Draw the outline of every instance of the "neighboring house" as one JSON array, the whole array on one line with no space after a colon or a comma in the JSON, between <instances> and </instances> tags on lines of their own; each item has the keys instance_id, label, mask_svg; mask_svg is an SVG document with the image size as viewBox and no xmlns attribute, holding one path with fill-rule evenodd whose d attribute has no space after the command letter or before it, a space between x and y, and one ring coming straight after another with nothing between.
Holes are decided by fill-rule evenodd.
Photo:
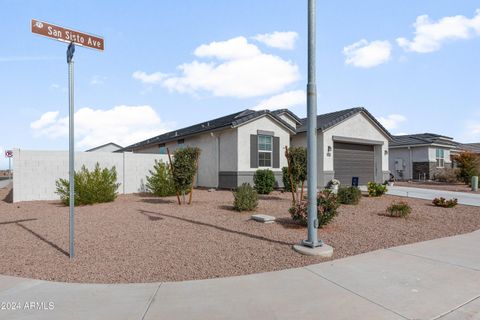
<instances>
[{"instance_id":1,"label":"neighboring house","mask_svg":"<svg viewBox=\"0 0 480 320\"><path fill-rule=\"evenodd\" d=\"M268 168L275 172L277 186L283 187L281 167L288 166L284 155L285 147L296 146L306 146L306 120L299 118L288 109L273 111L264 110L260 111L246 110L160 135L119 150L119 152L128 151L143 153L167 153L167 147L172 154L176 148L187 145L198 147L202 150L196 184L203 187L234 188L245 182L253 183L253 175L257 169ZM359 183L364 185L369 181L383 182L388 176L388 144L391 137L387 130L364 108L354 108L317 116L318 132L318 179L319 187L325 186L334 176L343 184L351 185L352 177L359 177Z\"/></svg>"},{"instance_id":2,"label":"neighboring house","mask_svg":"<svg viewBox=\"0 0 480 320\"><path fill-rule=\"evenodd\" d=\"M394 136L390 144L390 170L397 180L427 180L434 179L435 173L439 170L452 167L452 156L462 151L458 143L454 141L451 137L430 133L425 133L421 134L401 135Z\"/></svg>"},{"instance_id":3,"label":"neighboring house","mask_svg":"<svg viewBox=\"0 0 480 320\"><path fill-rule=\"evenodd\" d=\"M389 177L388 164L388 153L390 134L365 108L353 108L317 116L317 156L318 160L317 179L319 186L325 186L331 179L336 178L344 185L351 185L353 177L359 177L359 185L365 185L371 181L382 183ZM307 146L306 132L307 130L306 119L302 119L301 124L297 127L296 134L291 139L291 146Z\"/></svg>"},{"instance_id":4,"label":"neighboring house","mask_svg":"<svg viewBox=\"0 0 480 320\"><path fill-rule=\"evenodd\" d=\"M458 147L463 151L465 151L480 154L480 143L467 143L466 144L462 144Z\"/></svg>"},{"instance_id":5,"label":"neighboring house","mask_svg":"<svg viewBox=\"0 0 480 320\"><path fill-rule=\"evenodd\" d=\"M99 146L93 148L85 151L86 152L106 152L110 153L115 152L123 148L123 147L119 145L112 142Z\"/></svg>"}]
</instances>

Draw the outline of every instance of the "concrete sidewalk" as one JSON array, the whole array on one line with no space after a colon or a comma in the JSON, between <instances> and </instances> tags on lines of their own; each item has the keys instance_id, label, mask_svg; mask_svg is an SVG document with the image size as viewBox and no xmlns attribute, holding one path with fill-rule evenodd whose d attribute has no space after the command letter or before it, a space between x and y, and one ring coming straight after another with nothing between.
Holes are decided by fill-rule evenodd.
<instances>
[{"instance_id":1,"label":"concrete sidewalk","mask_svg":"<svg viewBox=\"0 0 480 320\"><path fill-rule=\"evenodd\" d=\"M297 269L229 278L168 283L105 285L93 284L67 284L0 276L0 302L3 308L7 302L19 303L21 310L0 310L0 319L209 319L369 319L440 319L444 320L461 319L480 319L480 230L474 233L382 250ZM25 310L25 302L38 302L38 308L49 309L54 304L53 310Z\"/></svg>"},{"instance_id":2,"label":"concrete sidewalk","mask_svg":"<svg viewBox=\"0 0 480 320\"><path fill-rule=\"evenodd\" d=\"M447 199L456 198L458 199L458 203L461 204L475 206L480 206L480 194L448 191L442 190L429 189L410 187L396 186L388 187L388 193L386 194L415 198L430 200L430 201L437 197L442 197Z\"/></svg>"}]
</instances>

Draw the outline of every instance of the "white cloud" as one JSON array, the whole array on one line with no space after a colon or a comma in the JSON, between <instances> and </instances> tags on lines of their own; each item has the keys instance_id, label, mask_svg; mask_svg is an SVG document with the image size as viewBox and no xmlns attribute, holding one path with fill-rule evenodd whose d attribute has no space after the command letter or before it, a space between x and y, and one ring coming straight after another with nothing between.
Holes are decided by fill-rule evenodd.
<instances>
[{"instance_id":1,"label":"white cloud","mask_svg":"<svg viewBox=\"0 0 480 320\"><path fill-rule=\"evenodd\" d=\"M91 78L90 83L90 85L100 85L104 84L107 78L108 77L103 76L95 75Z\"/></svg>"},{"instance_id":2,"label":"white cloud","mask_svg":"<svg viewBox=\"0 0 480 320\"><path fill-rule=\"evenodd\" d=\"M172 124L163 122L155 111L151 106L146 105L144 106L116 106L110 109L105 110L101 109L81 108L75 114L75 136L78 148L90 148L110 142L114 142L124 146L161 134L169 130ZM49 112L42 115L39 120L32 122L31 126L36 136L46 137L52 139L68 136L68 117L59 117L59 111Z\"/></svg>"},{"instance_id":3,"label":"white cloud","mask_svg":"<svg viewBox=\"0 0 480 320\"><path fill-rule=\"evenodd\" d=\"M133 77L147 83L160 83L164 87L171 91L194 94L205 92L220 97L228 97L247 98L273 94L282 90L299 79L299 74L297 65L278 56L264 53L244 37L238 37L226 41L214 42L200 46L193 52L197 58L211 58L207 63L196 60L178 66L179 75L167 75L160 73L148 75L140 71L134 73ZM154 79L148 78L156 74L160 75Z\"/></svg>"},{"instance_id":4,"label":"white cloud","mask_svg":"<svg viewBox=\"0 0 480 320\"><path fill-rule=\"evenodd\" d=\"M253 37L253 39L263 43L271 47L281 49L290 50L294 49L296 41L298 37L298 33L290 31L288 32L280 32L276 31L276 32L264 34L260 34Z\"/></svg>"},{"instance_id":5,"label":"white cloud","mask_svg":"<svg viewBox=\"0 0 480 320\"><path fill-rule=\"evenodd\" d=\"M58 111L55 111L51 112L47 112L42 115L39 119L31 123L30 126L33 129L40 129L55 122L56 122L59 113Z\"/></svg>"},{"instance_id":6,"label":"white cloud","mask_svg":"<svg viewBox=\"0 0 480 320\"><path fill-rule=\"evenodd\" d=\"M376 41L368 42L365 38L353 44L345 47L344 46L343 52L346 57L345 63L356 67L367 68L373 67L377 66L386 62L390 59L391 55L391 45L389 41Z\"/></svg>"},{"instance_id":7,"label":"white cloud","mask_svg":"<svg viewBox=\"0 0 480 320\"><path fill-rule=\"evenodd\" d=\"M140 81L145 84L156 84L161 82L166 76L165 74L158 72L148 74L142 71L135 71L132 75L133 78Z\"/></svg>"},{"instance_id":8,"label":"white cloud","mask_svg":"<svg viewBox=\"0 0 480 320\"><path fill-rule=\"evenodd\" d=\"M397 129L401 123L405 122L408 119L404 116L399 114L392 114L385 117L379 117L377 118L380 123L388 130Z\"/></svg>"},{"instance_id":9,"label":"white cloud","mask_svg":"<svg viewBox=\"0 0 480 320\"><path fill-rule=\"evenodd\" d=\"M253 108L255 110L261 110L266 109L273 110L286 108L290 108L300 106L305 106L306 102L306 94L304 90L296 90L294 91L290 91L282 93L261 101L258 105Z\"/></svg>"},{"instance_id":10,"label":"white cloud","mask_svg":"<svg viewBox=\"0 0 480 320\"><path fill-rule=\"evenodd\" d=\"M465 123L465 129L463 133L461 135L462 142L469 142L476 143L480 142L480 121L470 120Z\"/></svg>"},{"instance_id":11,"label":"white cloud","mask_svg":"<svg viewBox=\"0 0 480 320\"><path fill-rule=\"evenodd\" d=\"M398 38L397 41L398 45L406 51L411 51L421 53L426 53L439 50L444 42L462 39L468 39L480 35L480 10L477 10L474 17L468 18L462 15L452 16L442 18L437 21L431 21L428 15L422 15L417 17L416 21L413 25L415 29L415 36L412 41L405 38Z\"/></svg>"}]
</instances>

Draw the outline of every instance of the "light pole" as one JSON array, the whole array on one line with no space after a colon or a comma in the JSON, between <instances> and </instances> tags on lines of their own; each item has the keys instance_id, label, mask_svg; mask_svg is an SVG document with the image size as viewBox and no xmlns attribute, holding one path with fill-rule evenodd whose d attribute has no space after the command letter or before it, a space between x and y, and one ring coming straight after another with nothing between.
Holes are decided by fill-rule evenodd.
<instances>
[{"instance_id":1,"label":"light pole","mask_svg":"<svg viewBox=\"0 0 480 320\"><path fill-rule=\"evenodd\" d=\"M307 239L302 241L300 245L295 245L293 249L303 254L311 255L330 256L333 254L333 248L323 243L317 236L318 221L317 216L317 103L316 80L316 0L308 0L308 72L307 95L307 173L308 199L308 232Z\"/></svg>"}]
</instances>

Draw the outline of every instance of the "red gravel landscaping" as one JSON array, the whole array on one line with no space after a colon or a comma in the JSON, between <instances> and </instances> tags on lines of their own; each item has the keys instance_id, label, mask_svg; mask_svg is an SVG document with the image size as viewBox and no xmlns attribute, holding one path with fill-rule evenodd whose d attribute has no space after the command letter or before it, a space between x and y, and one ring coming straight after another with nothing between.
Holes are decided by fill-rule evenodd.
<instances>
[{"instance_id":1,"label":"red gravel landscaping","mask_svg":"<svg viewBox=\"0 0 480 320\"><path fill-rule=\"evenodd\" d=\"M68 256L68 208L57 202L34 201L11 204L1 200L7 196L7 189L0 191L0 274L68 282L117 283L140 282L173 281L222 277L278 270L317 263L326 260L316 257L303 256L292 250L291 246L306 237L306 229L292 222L287 211L290 204L290 194L277 192L267 196L262 196L256 212L277 216L277 223L263 224L250 220L251 213L239 213L232 210L233 195L228 191L217 191L195 190L193 204L178 206L175 198L156 198L139 195L119 196L116 202L76 208L76 256L71 262ZM391 218L383 215L387 206L399 197L385 196L381 198L363 198L358 206L341 206L338 217L330 225L319 231L319 237L335 248L334 259L382 248L474 231L480 228L480 208L464 206L448 209L434 207L428 201L401 198L413 207L413 212L409 218Z\"/></svg>"}]
</instances>

